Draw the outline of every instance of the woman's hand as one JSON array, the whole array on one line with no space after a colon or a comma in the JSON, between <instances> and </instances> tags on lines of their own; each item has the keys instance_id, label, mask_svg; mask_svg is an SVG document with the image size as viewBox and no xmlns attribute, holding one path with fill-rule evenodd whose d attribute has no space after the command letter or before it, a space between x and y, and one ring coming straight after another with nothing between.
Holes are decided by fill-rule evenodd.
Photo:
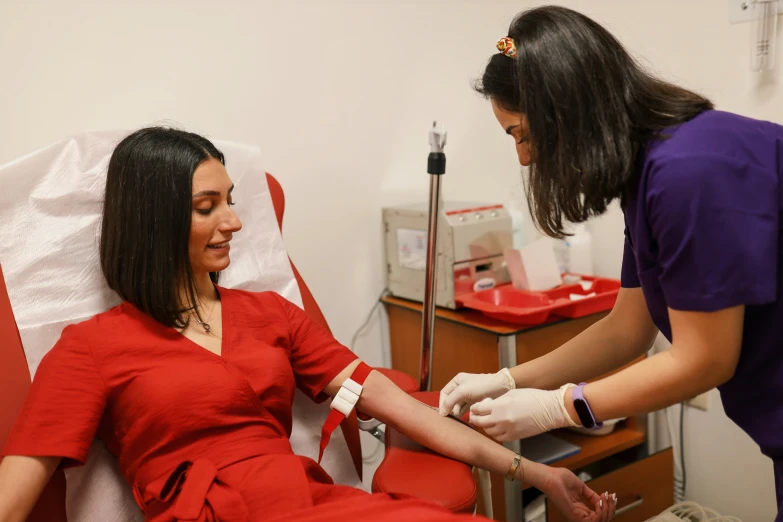
<instances>
[{"instance_id":1,"label":"woman's hand","mask_svg":"<svg viewBox=\"0 0 783 522\"><path fill-rule=\"evenodd\" d=\"M616 495L606 493L599 495L592 490L569 470L562 468L547 468L547 476L541 489L568 520L572 522L606 522L614 515L617 502Z\"/></svg>"},{"instance_id":2,"label":"woman's hand","mask_svg":"<svg viewBox=\"0 0 783 522\"><path fill-rule=\"evenodd\" d=\"M487 398L494 399L515 388L515 382L508 369L505 368L494 374L480 374L460 373L451 380L443 389L440 396L440 414L444 416L451 414L460 418L473 404Z\"/></svg>"}]
</instances>

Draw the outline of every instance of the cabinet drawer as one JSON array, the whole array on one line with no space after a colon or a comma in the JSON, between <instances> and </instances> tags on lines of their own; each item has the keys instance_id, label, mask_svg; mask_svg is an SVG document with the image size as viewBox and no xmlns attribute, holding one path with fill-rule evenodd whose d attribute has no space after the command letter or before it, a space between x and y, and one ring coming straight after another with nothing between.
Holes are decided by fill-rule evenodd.
<instances>
[{"instance_id":1,"label":"cabinet drawer","mask_svg":"<svg viewBox=\"0 0 783 522\"><path fill-rule=\"evenodd\" d=\"M618 522L643 522L656 515L673 505L674 471L672 448L660 452L587 482L588 486L598 494L608 493L616 493L618 499L616 516L612 520ZM553 504L547 501L547 521L552 522L567 521Z\"/></svg>"}]
</instances>

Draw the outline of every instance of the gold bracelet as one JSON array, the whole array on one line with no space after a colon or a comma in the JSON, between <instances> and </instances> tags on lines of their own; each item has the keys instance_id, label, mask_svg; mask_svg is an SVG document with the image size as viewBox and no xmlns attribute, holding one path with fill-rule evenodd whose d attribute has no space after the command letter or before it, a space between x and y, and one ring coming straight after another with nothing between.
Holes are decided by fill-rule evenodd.
<instances>
[{"instance_id":1,"label":"gold bracelet","mask_svg":"<svg viewBox=\"0 0 783 522\"><path fill-rule=\"evenodd\" d=\"M515 480L515 476L517 469L521 464L520 459L521 461L521 455L517 454L512 461L509 471L506 476L506 480L513 481Z\"/></svg>"}]
</instances>

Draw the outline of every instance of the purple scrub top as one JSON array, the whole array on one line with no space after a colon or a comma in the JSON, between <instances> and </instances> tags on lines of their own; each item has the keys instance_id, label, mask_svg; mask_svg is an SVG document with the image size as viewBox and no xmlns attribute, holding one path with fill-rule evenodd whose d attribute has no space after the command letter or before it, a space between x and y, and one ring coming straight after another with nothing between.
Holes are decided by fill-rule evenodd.
<instances>
[{"instance_id":1,"label":"purple scrub top","mask_svg":"<svg viewBox=\"0 0 783 522\"><path fill-rule=\"evenodd\" d=\"M629 192L624 208L626 233L621 280L624 287L641 287L653 321L669 341L673 339L667 309L708 312L738 305L746 305L741 354L734 378L719 387L726 414L751 437L774 462L779 506L783 497L783 281L780 269L783 258L781 215L783 203L783 126L720 111L708 111L666 133L669 139L651 141L639 157L640 173L637 181Z\"/></svg>"}]
</instances>

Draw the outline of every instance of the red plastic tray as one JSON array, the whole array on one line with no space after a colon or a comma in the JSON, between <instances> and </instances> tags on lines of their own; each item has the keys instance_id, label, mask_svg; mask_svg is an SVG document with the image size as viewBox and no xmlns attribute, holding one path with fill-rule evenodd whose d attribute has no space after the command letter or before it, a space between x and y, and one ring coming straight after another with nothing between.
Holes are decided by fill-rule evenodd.
<instances>
[{"instance_id":1,"label":"red plastic tray","mask_svg":"<svg viewBox=\"0 0 783 522\"><path fill-rule=\"evenodd\" d=\"M580 283L563 285L551 290L539 292L520 291L511 284L460 296L459 300L464 307L479 311L488 316L510 323L524 325L535 325L544 323L552 315L570 318L577 318L608 310L614 306L620 287L620 281L586 276L581 276L582 280L593 284L586 290ZM571 294L588 296L594 291L596 295L577 300L570 300Z\"/></svg>"},{"instance_id":2,"label":"red plastic tray","mask_svg":"<svg viewBox=\"0 0 783 522\"><path fill-rule=\"evenodd\" d=\"M577 318L612 309L616 301L621 285L620 281L600 278L595 278L592 282L592 286L588 289L584 289L580 284L570 285L565 285L541 293L551 299L555 307L551 313L560 316L570 318ZM570 294L586 296L594 293L596 295L577 300L570 300Z\"/></svg>"},{"instance_id":3,"label":"red plastic tray","mask_svg":"<svg viewBox=\"0 0 783 522\"><path fill-rule=\"evenodd\" d=\"M511 285L505 285L461 296L460 300L465 307L480 311L486 315L500 320L517 324L531 325L540 324L547 320L552 308L552 300L543 295L518 290Z\"/></svg>"}]
</instances>

